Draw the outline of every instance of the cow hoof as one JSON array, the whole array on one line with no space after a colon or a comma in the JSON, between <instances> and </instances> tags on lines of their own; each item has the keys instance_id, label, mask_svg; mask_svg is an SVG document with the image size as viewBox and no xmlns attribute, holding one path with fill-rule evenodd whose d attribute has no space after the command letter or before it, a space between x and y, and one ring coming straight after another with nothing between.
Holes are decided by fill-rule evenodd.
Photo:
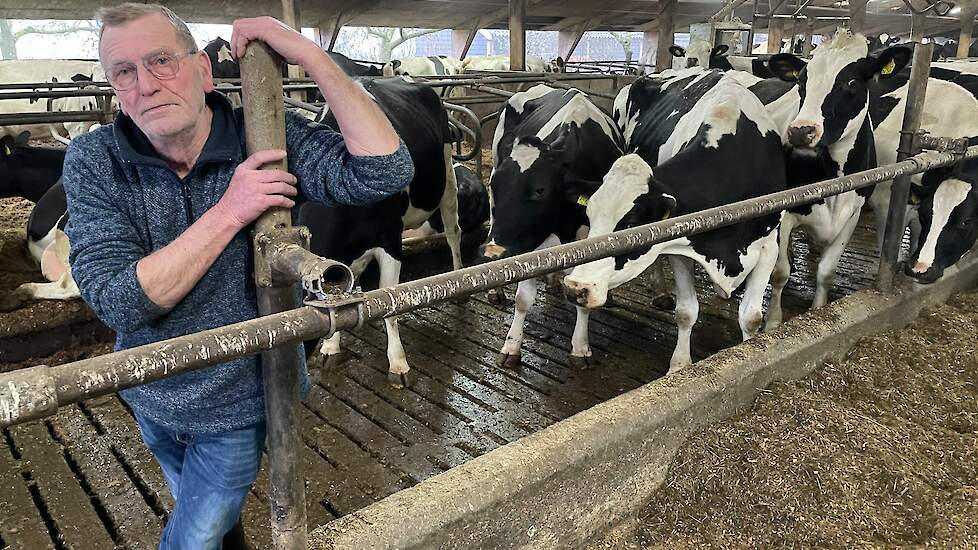
<instances>
[{"instance_id":1,"label":"cow hoof","mask_svg":"<svg viewBox=\"0 0 978 550\"><path fill-rule=\"evenodd\" d=\"M323 354L319 353L314 353L312 356L308 357L306 362L308 370L311 371L315 369L320 369L325 368L327 359Z\"/></svg>"},{"instance_id":2,"label":"cow hoof","mask_svg":"<svg viewBox=\"0 0 978 550\"><path fill-rule=\"evenodd\" d=\"M346 363L350 358L349 353L341 351L341 352L327 356L324 367L325 369L330 370L336 369L340 367Z\"/></svg>"},{"instance_id":3,"label":"cow hoof","mask_svg":"<svg viewBox=\"0 0 978 550\"><path fill-rule=\"evenodd\" d=\"M505 293L504 289L492 289L487 292L487 298L490 303L494 305L501 305L505 303L507 299Z\"/></svg>"},{"instance_id":4,"label":"cow hoof","mask_svg":"<svg viewBox=\"0 0 978 550\"><path fill-rule=\"evenodd\" d=\"M411 378L410 371L403 373L388 372L387 378L390 385L396 389L402 389L411 385Z\"/></svg>"},{"instance_id":5,"label":"cow hoof","mask_svg":"<svg viewBox=\"0 0 978 550\"><path fill-rule=\"evenodd\" d=\"M572 368L581 370L585 370L593 366L593 362L592 357L584 356L575 356L571 355L569 361Z\"/></svg>"},{"instance_id":6,"label":"cow hoof","mask_svg":"<svg viewBox=\"0 0 978 550\"><path fill-rule=\"evenodd\" d=\"M658 309L669 311L675 310L676 304L675 298L670 294L664 294L654 298L652 301L652 305Z\"/></svg>"},{"instance_id":7,"label":"cow hoof","mask_svg":"<svg viewBox=\"0 0 978 550\"><path fill-rule=\"evenodd\" d=\"M504 353L499 355L498 366L507 369L514 369L518 368L522 365L521 354L506 354Z\"/></svg>"}]
</instances>

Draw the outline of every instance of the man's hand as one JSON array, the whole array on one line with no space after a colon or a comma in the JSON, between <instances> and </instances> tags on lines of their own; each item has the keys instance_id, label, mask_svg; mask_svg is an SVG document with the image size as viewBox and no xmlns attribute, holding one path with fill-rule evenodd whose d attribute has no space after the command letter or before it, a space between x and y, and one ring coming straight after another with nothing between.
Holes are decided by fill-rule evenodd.
<instances>
[{"instance_id":1,"label":"man's hand","mask_svg":"<svg viewBox=\"0 0 978 550\"><path fill-rule=\"evenodd\" d=\"M241 227L248 225L269 208L275 206L291 208L296 204L289 197L297 196L296 177L284 170L260 170L260 167L268 163L283 160L286 156L286 152L281 150L267 150L254 153L238 166L233 175L228 188L216 206L225 216Z\"/></svg>"},{"instance_id":2,"label":"man's hand","mask_svg":"<svg viewBox=\"0 0 978 550\"><path fill-rule=\"evenodd\" d=\"M288 64L304 66L312 54L322 54L322 50L315 43L281 22L271 17L265 16L254 18L234 20L232 35L230 42L232 54L239 59L244 55L247 44L253 40L261 40L281 56Z\"/></svg>"}]
</instances>

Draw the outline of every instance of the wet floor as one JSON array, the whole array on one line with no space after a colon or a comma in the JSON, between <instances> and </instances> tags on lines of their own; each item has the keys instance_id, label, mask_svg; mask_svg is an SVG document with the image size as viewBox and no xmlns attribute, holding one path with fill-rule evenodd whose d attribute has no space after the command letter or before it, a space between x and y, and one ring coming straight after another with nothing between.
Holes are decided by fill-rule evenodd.
<instances>
[{"instance_id":1,"label":"wet floor","mask_svg":"<svg viewBox=\"0 0 978 550\"><path fill-rule=\"evenodd\" d=\"M380 323L344 337L343 346L351 356L344 366L328 372L314 371L317 381L301 409L302 465L305 473L309 529L362 508L393 493L659 377L667 370L676 335L671 312L650 306L654 294L645 276L612 293L612 305L591 315L591 343L597 362L586 370L570 366L568 359L575 310L555 292L543 291L527 319L522 368L508 370L496 367L496 357L512 317L512 301L498 305L481 295L402 316L400 333L415 377L408 389L395 390L387 383L386 336ZM52 418L4 430L0 451L0 548L154 548L172 502L160 471L143 446L129 411L115 395L63 408ZM708 280L697 280L702 308L691 339L694 361L740 341L735 302L717 299ZM866 215L840 266L832 299L871 286L876 270L875 238ZM243 513L246 532L258 548L269 548L267 470L264 465ZM812 267L804 241L797 240L794 272L783 299L788 316L803 310L813 297ZM429 274L448 265L447 250L436 255L410 258L404 269L407 278Z\"/></svg>"}]
</instances>

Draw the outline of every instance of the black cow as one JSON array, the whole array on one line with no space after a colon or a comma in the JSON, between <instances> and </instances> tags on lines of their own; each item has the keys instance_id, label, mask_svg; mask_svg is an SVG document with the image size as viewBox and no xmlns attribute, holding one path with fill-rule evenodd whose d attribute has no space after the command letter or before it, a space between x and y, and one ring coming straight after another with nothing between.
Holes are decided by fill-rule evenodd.
<instances>
[{"instance_id":1,"label":"black cow","mask_svg":"<svg viewBox=\"0 0 978 550\"><path fill-rule=\"evenodd\" d=\"M0 197L22 197L36 203L61 177L65 150L52 148L28 146L29 132L24 132L16 137L10 136L0 137Z\"/></svg>"},{"instance_id":2,"label":"black cow","mask_svg":"<svg viewBox=\"0 0 978 550\"><path fill-rule=\"evenodd\" d=\"M490 209L489 198L486 186L473 170L457 162L453 165L458 189L458 216L460 228L463 234L479 230L489 219ZM428 221L419 229L405 231L404 237L421 237L444 231L444 227L439 210L432 214Z\"/></svg>"},{"instance_id":3,"label":"black cow","mask_svg":"<svg viewBox=\"0 0 978 550\"><path fill-rule=\"evenodd\" d=\"M618 159L588 203L589 238L784 190L786 186L780 134L759 100L742 84L718 71L697 68L673 71L667 76L647 75L623 89L615 100L615 115L628 139L626 150L636 152ZM697 262L709 276L722 297L729 297L742 283L746 286L740 306L740 326L745 340L761 330L764 293L778 254L777 230L780 214L774 213L716 230L663 243L639 251L578 266L563 280L569 297L588 309L604 306L609 290L640 276L660 255L666 255L672 264L677 292L676 317L679 330L678 341L670 363L670 373L691 364L689 338L699 311L692 270ZM576 326L573 333L587 335L586 327Z\"/></svg>"},{"instance_id":4,"label":"black cow","mask_svg":"<svg viewBox=\"0 0 978 550\"><path fill-rule=\"evenodd\" d=\"M402 256L401 235L403 230L418 228L440 207L455 268L461 267L460 242L457 207L457 187L452 165L447 114L437 93L427 85L405 81L401 78L381 79L360 78L356 79L381 107L408 148L415 166L415 175L407 190L370 205L326 207L312 203L303 204L299 213L299 222L313 232L311 250L319 255L348 263L358 276L375 258L380 266L380 285L384 287L398 284ZM409 368L399 337L396 318L385 319L388 336L389 379L396 386L406 385ZM339 335L323 342L322 352L329 357L328 364L339 362ZM339 127L329 110L325 109L319 118L321 122L335 129Z\"/></svg>"},{"instance_id":5,"label":"black cow","mask_svg":"<svg viewBox=\"0 0 978 550\"><path fill-rule=\"evenodd\" d=\"M577 239L588 222L584 211L588 196L600 185L601 179L621 152L623 139L613 120L593 104L584 93L577 90L559 90L540 84L510 97L501 111L493 140L494 167L489 181L494 201L489 241L483 247L483 257L489 261ZM516 298L516 313L501 353L501 365L510 367L520 364L524 317L535 299L537 280L519 282ZM575 345L572 356L575 361L585 362L591 354L589 347ZM578 308L578 317L587 315L586 309Z\"/></svg>"}]
</instances>

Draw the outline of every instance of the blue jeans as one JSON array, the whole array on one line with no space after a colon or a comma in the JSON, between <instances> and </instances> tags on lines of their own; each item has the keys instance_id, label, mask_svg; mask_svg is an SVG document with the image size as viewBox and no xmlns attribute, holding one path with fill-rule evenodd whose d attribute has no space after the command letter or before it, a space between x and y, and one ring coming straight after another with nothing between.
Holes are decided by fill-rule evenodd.
<instances>
[{"instance_id":1,"label":"blue jeans","mask_svg":"<svg viewBox=\"0 0 978 550\"><path fill-rule=\"evenodd\" d=\"M216 434L194 434L179 432L159 426L144 416L134 413L144 441L159 463L176 504L162 533L159 550L220 550L222 538L237 522L249 490L256 478L265 442L265 424L261 423L239 430Z\"/></svg>"}]
</instances>

